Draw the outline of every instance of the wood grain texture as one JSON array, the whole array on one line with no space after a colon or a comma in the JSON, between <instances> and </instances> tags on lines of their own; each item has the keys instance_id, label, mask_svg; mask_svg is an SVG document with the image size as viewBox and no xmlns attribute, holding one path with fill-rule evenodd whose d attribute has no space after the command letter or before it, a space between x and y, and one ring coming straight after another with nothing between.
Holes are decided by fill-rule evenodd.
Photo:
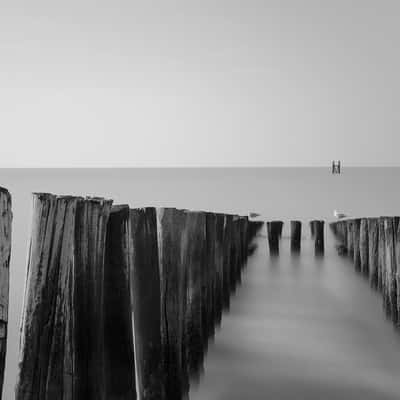
<instances>
[{"instance_id":1,"label":"wood grain texture","mask_svg":"<svg viewBox=\"0 0 400 400\"><path fill-rule=\"evenodd\" d=\"M7 189L0 187L0 400L2 397L2 393L5 369L5 363L7 343L8 319L9 297L9 269L11 253L12 221L11 196Z\"/></svg>"},{"instance_id":2,"label":"wood grain texture","mask_svg":"<svg viewBox=\"0 0 400 400\"><path fill-rule=\"evenodd\" d=\"M259 225L250 225L247 217L165 208L130 209L127 205L113 206L110 200L38 193L33 196L33 217L21 334L21 356L16 394L16 400L180 400L187 399L191 379L198 379L202 371L207 345L222 317L222 311L229 306L229 297L239 283L249 252L249 244L258 231Z\"/></svg>"},{"instance_id":3,"label":"wood grain texture","mask_svg":"<svg viewBox=\"0 0 400 400\"><path fill-rule=\"evenodd\" d=\"M134 329L136 376L138 400L165 400L165 392L166 378L162 338L161 331L163 321L161 303L160 268L158 250L157 225L157 216L155 208L144 208L140 209L131 209L130 214L130 279L132 322ZM168 337L168 329L165 323L163 331L165 342Z\"/></svg>"},{"instance_id":4,"label":"wood grain texture","mask_svg":"<svg viewBox=\"0 0 400 400\"><path fill-rule=\"evenodd\" d=\"M21 330L21 356L16 394L16 399L42 400L53 399L104 399L104 372L103 368L104 346L104 338L101 327L104 322L103 309L104 251L107 222L112 202L101 199L85 199L69 196L56 196L49 194L40 193L33 196L33 221L28 263L28 271L25 295L25 304Z\"/></svg>"}]
</instances>

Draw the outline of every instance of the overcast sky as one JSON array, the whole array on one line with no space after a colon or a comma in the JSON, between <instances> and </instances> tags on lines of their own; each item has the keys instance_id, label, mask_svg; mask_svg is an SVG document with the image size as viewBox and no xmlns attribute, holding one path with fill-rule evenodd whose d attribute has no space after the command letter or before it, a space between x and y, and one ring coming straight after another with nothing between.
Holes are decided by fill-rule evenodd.
<instances>
[{"instance_id":1,"label":"overcast sky","mask_svg":"<svg viewBox=\"0 0 400 400\"><path fill-rule=\"evenodd\" d=\"M168 1L101 0L37 1L0 0L0 166L214 166L327 165L333 157L348 165L400 165L400 51L400 1L347 1L282 1L229 0Z\"/></svg>"}]
</instances>

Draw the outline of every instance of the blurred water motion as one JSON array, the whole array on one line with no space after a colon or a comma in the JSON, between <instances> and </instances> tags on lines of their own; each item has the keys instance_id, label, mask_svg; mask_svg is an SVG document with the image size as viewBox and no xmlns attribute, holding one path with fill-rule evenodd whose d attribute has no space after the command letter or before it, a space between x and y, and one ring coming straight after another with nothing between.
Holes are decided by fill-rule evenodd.
<instances>
[{"instance_id":1,"label":"blurred water motion","mask_svg":"<svg viewBox=\"0 0 400 400\"><path fill-rule=\"evenodd\" d=\"M377 400L398 399L400 394L400 336L384 317L379 296L369 288L368 282L355 272L351 263L336 254L332 237L329 233L324 257L314 257L313 241L307 238L302 241L301 255L291 255L288 238L282 238L280 257L273 259L269 256L265 237L258 237L258 248L249 262L242 284L232 302L230 312L224 315L222 326L209 350L205 364L205 373L199 385L192 388L190 400L293 399L323 400L344 399L371 399Z\"/></svg>"}]
</instances>

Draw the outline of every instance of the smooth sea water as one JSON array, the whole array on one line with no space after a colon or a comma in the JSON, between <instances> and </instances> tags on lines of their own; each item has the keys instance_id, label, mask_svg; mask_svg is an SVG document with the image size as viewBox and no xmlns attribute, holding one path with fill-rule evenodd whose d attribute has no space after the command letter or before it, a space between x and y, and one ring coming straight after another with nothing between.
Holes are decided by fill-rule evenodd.
<instances>
[{"instance_id":1,"label":"smooth sea water","mask_svg":"<svg viewBox=\"0 0 400 400\"><path fill-rule=\"evenodd\" d=\"M13 400L18 360L19 331L26 270L26 259L31 217L31 192L51 192L59 194L92 195L113 198L116 203L129 203L131 207L152 206L165 206L238 213L258 212L266 219L281 219L286 221L279 259L270 260L264 231L257 239L258 247L244 271L242 284L232 299L230 312L224 315L221 328L217 331L214 343L210 345L205 362L205 373L197 387L192 386L191 400L260 399L398 399L400 395L400 336L384 317L380 296L369 288L368 283L354 271L350 261L339 257L334 248L334 242L327 228L325 257L315 259L309 233L308 221L313 218L331 220L334 209L356 216L400 215L400 168L345 168L340 176L332 176L329 168L260 168L232 169L94 169L46 170L40 169L0 170L0 185L8 188L12 195L14 216L11 266L9 323L6 371L3 398ZM298 257L292 257L289 250L288 221L295 218L303 221L302 251Z\"/></svg>"}]
</instances>

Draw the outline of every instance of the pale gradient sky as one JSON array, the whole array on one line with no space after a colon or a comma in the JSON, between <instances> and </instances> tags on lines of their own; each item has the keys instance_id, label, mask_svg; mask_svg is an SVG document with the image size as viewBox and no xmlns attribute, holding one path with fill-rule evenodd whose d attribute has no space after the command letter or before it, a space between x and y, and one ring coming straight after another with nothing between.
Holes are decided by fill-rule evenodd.
<instances>
[{"instance_id":1,"label":"pale gradient sky","mask_svg":"<svg viewBox=\"0 0 400 400\"><path fill-rule=\"evenodd\" d=\"M0 0L0 166L218 166L327 165L334 157L349 165L399 165L400 129L399 97L400 89L400 2L379 0L291 1L222 0L180 1L91 0L41 1Z\"/></svg>"}]
</instances>

